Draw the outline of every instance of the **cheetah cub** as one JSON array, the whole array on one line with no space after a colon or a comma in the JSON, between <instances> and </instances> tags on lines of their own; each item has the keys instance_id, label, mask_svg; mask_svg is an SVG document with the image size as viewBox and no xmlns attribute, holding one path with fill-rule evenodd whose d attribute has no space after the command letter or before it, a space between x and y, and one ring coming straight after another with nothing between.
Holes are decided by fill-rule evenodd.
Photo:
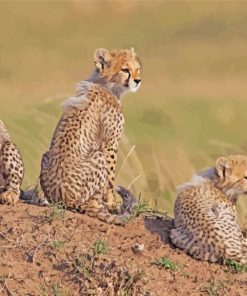
<instances>
[{"instance_id":1,"label":"cheetah cub","mask_svg":"<svg viewBox=\"0 0 247 296\"><path fill-rule=\"evenodd\" d=\"M178 195L175 203L174 216L175 214L174 223L175 228L171 230L170 238L175 245L197 259L213 262L222 261L222 259L232 259L243 263L247 263L247 239L243 237L241 230L237 222L236 213L236 203L239 196L247 193L247 156L236 155L227 157L221 157L217 159L216 166L200 173L193 178L191 182L180 186Z\"/></svg>"},{"instance_id":2,"label":"cheetah cub","mask_svg":"<svg viewBox=\"0 0 247 296\"><path fill-rule=\"evenodd\" d=\"M20 192L20 187L23 181L24 169L22 158L18 150L11 140L11 139L5 127L4 123L0 119L0 203L15 204L19 200Z\"/></svg>"},{"instance_id":3,"label":"cheetah cub","mask_svg":"<svg viewBox=\"0 0 247 296\"><path fill-rule=\"evenodd\" d=\"M117 157L118 145L123 131L124 119L120 97L127 92L135 92L139 88L141 83L140 72L141 66L133 48L116 51L111 51L101 48L94 53L95 70L90 79L81 82L77 85L76 94L63 103L63 113L56 127L49 150L43 156L41 165L40 184L49 202L63 202L67 207L89 215L98 217L99 219L108 223L122 224L126 217L109 214L114 202L114 191L115 169Z\"/></svg>"}]
</instances>

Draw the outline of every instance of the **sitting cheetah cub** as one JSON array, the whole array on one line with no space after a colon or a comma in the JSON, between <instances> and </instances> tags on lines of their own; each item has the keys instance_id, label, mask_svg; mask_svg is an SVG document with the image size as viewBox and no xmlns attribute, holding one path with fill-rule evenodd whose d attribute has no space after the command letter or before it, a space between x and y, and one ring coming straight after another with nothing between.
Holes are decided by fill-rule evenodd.
<instances>
[{"instance_id":1,"label":"sitting cheetah cub","mask_svg":"<svg viewBox=\"0 0 247 296\"><path fill-rule=\"evenodd\" d=\"M19 200L20 192L20 187L23 180L24 171L24 167L22 159L20 154L17 148L12 142L10 137L2 121L0 119L0 203L15 204Z\"/></svg>"},{"instance_id":2,"label":"sitting cheetah cub","mask_svg":"<svg viewBox=\"0 0 247 296\"><path fill-rule=\"evenodd\" d=\"M178 195L175 203L174 216L174 227L170 234L170 238L175 245L197 259L213 262L222 261L222 259L232 259L243 263L247 263L247 239L243 237L241 230L237 222L235 205L239 196L247 193L247 156L233 155L235 156L221 157L217 159L215 167L204 171L195 176L190 183L180 186Z\"/></svg>"},{"instance_id":3,"label":"sitting cheetah cub","mask_svg":"<svg viewBox=\"0 0 247 296\"><path fill-rule=\"evenodd\" d=\"M114 193L115 169L117 157L118 145L123 131L124 119L120 97L127 92L135 92L141 84L140 71L140 64L133 48L116 51L109 51L103 48L96 50L94 57L95 70L91 78L78 84L76 95L63 103L64 110L54 133L49 150L43 156L41 165L40 184L49 202L63 202L67 207L89 215L98 217L102 221L109 223L121 224L127 217L123 215L120 216L109 214L114 202Z\"/></svg>"}]
</instances>

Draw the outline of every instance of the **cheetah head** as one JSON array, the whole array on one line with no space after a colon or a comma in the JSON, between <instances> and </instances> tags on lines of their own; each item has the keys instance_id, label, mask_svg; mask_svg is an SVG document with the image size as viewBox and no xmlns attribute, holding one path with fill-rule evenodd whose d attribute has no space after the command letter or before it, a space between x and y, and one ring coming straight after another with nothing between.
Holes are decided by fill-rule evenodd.
<instances>
[{"instance_id":1,"label":"cheetah head","mask_svg":"<svg viewBox=\"0 0 247 296\"><path fill-rule=\"evenodd\" d=\"M136 54L133 48L129 49L115 50L109 51L103 48L100 48L95 51L94 59L96 70L92 78L93 82L102 83L113 92L113 93L119 97L124 93L129 92L136 92L141 84L141 78L140 74L141 66Z\"/></svg>"},{"instance_id":2,"label":"cheetah head","mask_svg":"<svg viewBox=\"0 0 247 296\"><path fill-rule=\"evenodd\" d=\"M232 155L225 157L219 157L216 161L216 172L219 178L219 186L228 196L232 197L235 201L239 195L247 194L247 157L240 155Z\"/></svg>"}]
</instances>

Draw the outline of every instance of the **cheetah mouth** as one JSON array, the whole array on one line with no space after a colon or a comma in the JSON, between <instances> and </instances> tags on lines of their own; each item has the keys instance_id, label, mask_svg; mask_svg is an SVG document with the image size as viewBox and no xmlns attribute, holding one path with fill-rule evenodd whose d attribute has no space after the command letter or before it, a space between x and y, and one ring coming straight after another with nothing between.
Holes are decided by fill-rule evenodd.
<instances>
[{"instance_id":1,"label":"cheetah mouth","mask_svg":"<svg viewBox=\"0 0 247 296\"><path fill-rule=\"evenodd\" d=\"M127 81L124 83L124 87L129 88L139 88L141 84L141 81L137 83L133 81L134 82L130 81Z\"/></svg>"},{"instance_id":2,"label":"cheetah mouth","mask_svg":"<svg viewBox=\"0 0 247 296\"><path fill-rule=\"evenodd\" d=\"M141 84L141 81L140 83L133 87L129 87L129 88L131 92L135 92L140 88Z\"/></svg>"}]
</instances>

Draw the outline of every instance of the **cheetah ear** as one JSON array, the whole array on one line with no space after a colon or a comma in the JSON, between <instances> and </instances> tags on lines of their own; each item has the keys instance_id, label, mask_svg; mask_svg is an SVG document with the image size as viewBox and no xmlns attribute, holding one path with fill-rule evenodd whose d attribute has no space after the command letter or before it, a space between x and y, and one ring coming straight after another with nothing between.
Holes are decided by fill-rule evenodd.
<instances>
[{"instance_id":1,"label":"cheetah ear","mask_svg":"<svg viewBox=\"0 0 247 296\"><path fill-rule=\"evenodd\" d=\"M108 50L103 48L100 48L96 50L94 54L94 60L96 68L100 73L109 62L111 58L111 55L109 51Z\"/></svg>"},{"instance_id":2,"label":"cheetah ear","mask_svg":"<svg viewBox=\"0 0 247 296\"><path fill-rule=\"evenodd\" d=\"M137 56L136 55L136 53L134 47L131 47L130 50L133 57Z\"/></svg>"},{"instance_id":3,"label":"cheetah ear","mask_svg":"<svg viewBox=\"0 0 247 296\"><path fill-rule=\"evenodd\" d=\"M224 179L225 177L226 170L230 168L231 166L231 162L230 158L223 156L224 157L219 157L216 161L216 171L218 175L221 178L219 179Z\"/></svg>"}]
</instances>

